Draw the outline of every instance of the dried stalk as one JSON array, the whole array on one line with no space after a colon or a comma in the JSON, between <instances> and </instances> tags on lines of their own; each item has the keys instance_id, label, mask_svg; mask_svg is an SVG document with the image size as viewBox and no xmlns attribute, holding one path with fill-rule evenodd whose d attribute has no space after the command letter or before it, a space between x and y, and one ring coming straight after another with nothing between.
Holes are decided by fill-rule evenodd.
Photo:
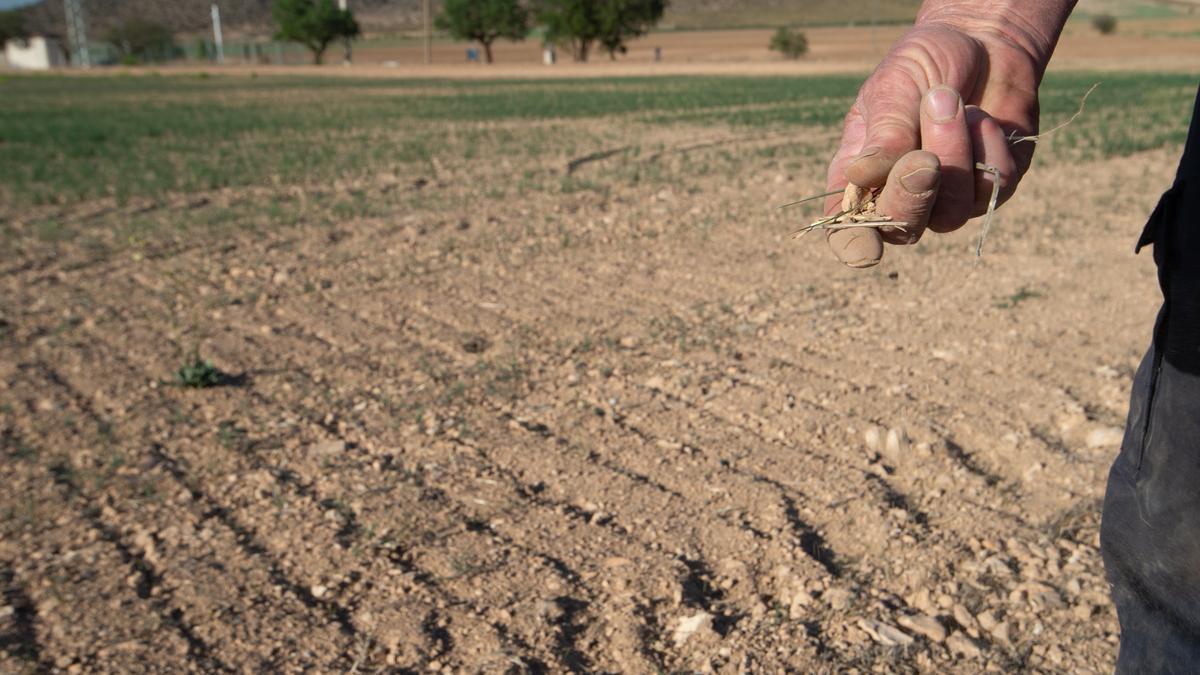
<instances>
[{"instance_id":1,"label":"dried stalk","mask_svg":"<svg viewBox=\"0 0 1200 675\"><path fill-rule=\"evenodd\" d=\"M889 216L876 212L876 201L879 191L859 187L850 182L844 191L833 191L804 198L781 206L783 208L842 193L844 194L840 212L822 218L793 232L793 238L798 238L815 230L833 231L858 227L907 229L908 223L893 221ZM976 258L979 259L997 207L1002 177L997 167L977 162L974 167L991 175L992 190L976 247ZM1070 125L1083 114L1087 99L1100 84L1096 83L1083 95L1078 109L1070 118L1049 130L1035 135L1017 136L1015 130L1006 139L1014 146L1023 142L1036 142Z\"/></svg>"}]
</instances>

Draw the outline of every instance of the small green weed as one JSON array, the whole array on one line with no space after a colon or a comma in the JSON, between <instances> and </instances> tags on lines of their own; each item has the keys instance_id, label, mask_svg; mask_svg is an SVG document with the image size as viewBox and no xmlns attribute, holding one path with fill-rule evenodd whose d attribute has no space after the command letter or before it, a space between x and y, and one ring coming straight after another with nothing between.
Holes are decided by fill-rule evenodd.
<instances>
[{"instance_id":1,"label":"small green weed","mask_svg":"<svg viewBox=\"0 0 1200 675\"><path fill-rule=\"evenodd\" d=\"M186 359L176 373L176 384L182 387L201 389L220 386L228 381L228 376L209 361L201 358L197 350Z\"/></svg>"},{"instance_id":2,"label":"small green weed","mask_svg":"<svg viewBox=\"0 0 1200 675\"><path fill-rule=\"evenodd\" d=\"M1026 300L1043 297L1040 292L1022 286L1017 292L1009 296L1002 298L995 303L995 307L1002 309L1011 309L1016 307L1022 302Z\"/></svg>"}]
</instances>

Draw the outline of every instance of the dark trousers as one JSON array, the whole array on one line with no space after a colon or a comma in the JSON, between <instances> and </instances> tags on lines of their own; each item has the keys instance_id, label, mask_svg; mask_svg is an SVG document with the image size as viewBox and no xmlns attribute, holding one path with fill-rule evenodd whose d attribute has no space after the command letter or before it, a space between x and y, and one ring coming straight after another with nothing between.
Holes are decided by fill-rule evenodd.
<instances>
[{"instance_id":1,"label":"dark trousers","mask_svg":"<svg viewBox=\"0 0 1200 675\"><path fill-rule=\"evenodd\" d=\"M1200 673L1200 127L1200 108L1194 114L1188 140L1175 184L1164 194L1146 226L1137 248L1152 243L1163 300L1152 344L1135 377L1127 425L1121 451L1110 472L1101 527L1101 545L1106 571L1121 626L1121 647L1116 671L1121 674Z\"/></svg>"}]
</instances>

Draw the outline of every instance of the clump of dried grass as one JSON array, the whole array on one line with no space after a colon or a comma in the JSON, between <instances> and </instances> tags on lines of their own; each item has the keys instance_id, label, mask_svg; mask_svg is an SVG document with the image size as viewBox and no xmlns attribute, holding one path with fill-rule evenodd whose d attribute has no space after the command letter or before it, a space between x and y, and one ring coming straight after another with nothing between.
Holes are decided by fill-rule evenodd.
<instances>
[{"instance_id":1,"label":"clump of dried grass","mask_svg":"<svg viewBox=\"0 0 1200 675\"><path fill-rule=\"evenodd\" d=\"M816 230L832 231L860 227L905 230L909 224L895 221L889 216L878 211L876 203L880 190L865 188L849 183L843 192L842 204L838 212L819 219L793 232L794 239ZM976 163L975 168L991 176L992 188L976 248L976 258L981 257L983 247L997 207L1002 178L997 167L982 163ZM1072 124L1084 111L1087 99L1100 84L1096 83L1083 95L1078 109L1070 118L1049 130L1036 135L1018 136L1015 131L1009 135L1008 142L1014 146L1023 142L1036 142ZM838 190L812 196L781 206L783 208L834 195Z\"/></svg>"}]
</instances>

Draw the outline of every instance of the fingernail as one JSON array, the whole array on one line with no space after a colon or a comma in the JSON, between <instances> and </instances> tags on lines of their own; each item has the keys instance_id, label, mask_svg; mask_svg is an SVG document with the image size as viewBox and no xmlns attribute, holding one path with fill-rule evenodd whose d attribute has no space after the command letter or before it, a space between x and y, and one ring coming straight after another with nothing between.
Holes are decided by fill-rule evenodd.
<instances>
[{"instance_id":1,"label":"fingernail","mask_svg":"<svg viewBox=\"0 0 1200 675\"><path fill-rule=\"evenodd\" d=\"M958 114L960 107L960 98L957 92L948 87L940 85L930 90L927 96L928 111L935 122L944 123L953 120Z\"/></svg>"},{"instance_id":2,"label":"fingernail","mask_svg":"<svg viewBox=\"0 0 1200 675\"><path fill-rule=\"evenodd\" d=\"M933 168L925 167L913 171L900 177L901 184L906 191L912 194L917 195L923 194L933 189L937 184L939 177L939 172Z\"/></svg>"},{"instance_id":3,"label":"fingernail","mask_svg":"<svg viewBox=\"0 0 1200 675\"><path fill-rule=\"evenodd\" d=\"M851 164L876 155L881 151L881 147L877 146L871 146L861 151L851 162Z\"/></svg>"}]
</instances>

